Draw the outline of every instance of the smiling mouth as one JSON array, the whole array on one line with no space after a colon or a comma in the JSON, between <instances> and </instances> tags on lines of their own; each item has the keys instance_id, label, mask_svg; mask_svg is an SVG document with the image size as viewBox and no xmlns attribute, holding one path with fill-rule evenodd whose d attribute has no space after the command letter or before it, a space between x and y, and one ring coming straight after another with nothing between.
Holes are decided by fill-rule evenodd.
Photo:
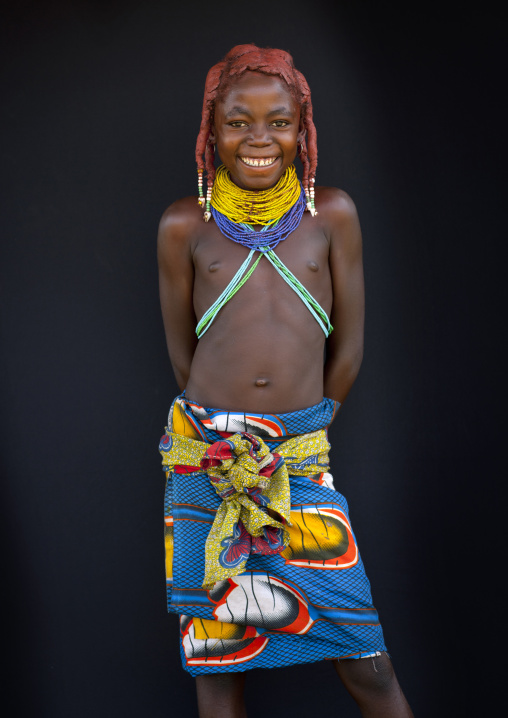
<instances>
[{"instance_id":1,"label":"smiling mouth","mask_svg":"<svg viewBox=\"0 0 508 718\"><path fill-rule=\"evenodd\" d=\"M280 157L256 158L244 157L240 157L240 160L245 164L251 167L267 167L273 165Z\"/></svg>"}]
</instances>

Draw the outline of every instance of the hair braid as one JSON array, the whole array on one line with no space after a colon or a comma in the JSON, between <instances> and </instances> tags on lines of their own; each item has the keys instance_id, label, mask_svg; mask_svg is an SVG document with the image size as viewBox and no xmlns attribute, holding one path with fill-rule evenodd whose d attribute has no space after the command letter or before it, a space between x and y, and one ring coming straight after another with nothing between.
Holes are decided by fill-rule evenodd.
<instances>
[{"instance_id":1,"label":"hair braid","mask_svg":"<svg viewBox=\"0 0 508 718\"><path fill-rule=\"evenodd\" d=\"M226 55L223 60L212 67L208 72L205 84L201 123L196 145L196 159L198 171L206 170L208 194L211 190L215 177L215 168L214 164L215 150L210 141L214 120L215 103L221 99L234 81L248 71L253 71L280 77L287 85L290 92L300 107L301 122L307 134L307 139L301 140L299 154L303 167L303 176L302 181L309 205L311 196L313 205L313 189L317 165L317 135L314 123L310 89L305 77L294 66L293 59L290 54L282 50L270 48L259 48L254 43L234 46Z\"/></svg>"}]
</instances>

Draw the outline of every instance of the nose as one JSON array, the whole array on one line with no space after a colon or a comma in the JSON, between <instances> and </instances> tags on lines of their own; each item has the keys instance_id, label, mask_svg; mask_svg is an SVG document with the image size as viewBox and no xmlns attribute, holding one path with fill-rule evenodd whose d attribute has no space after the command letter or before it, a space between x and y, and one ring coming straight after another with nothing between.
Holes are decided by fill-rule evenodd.
<instances>
[{"instance_id":1,"label":"nose","mask_svg":"<svg viewBox=\"0 0 508 718\"><path fill-rule=\"evenodd\" d=\"M264 147L272 143L272 139L269 133L269 129L265 123L255 124L251 126L251 131L250 135L247 140L247 145L255 147Z\"/></svg>"}]
</instances>

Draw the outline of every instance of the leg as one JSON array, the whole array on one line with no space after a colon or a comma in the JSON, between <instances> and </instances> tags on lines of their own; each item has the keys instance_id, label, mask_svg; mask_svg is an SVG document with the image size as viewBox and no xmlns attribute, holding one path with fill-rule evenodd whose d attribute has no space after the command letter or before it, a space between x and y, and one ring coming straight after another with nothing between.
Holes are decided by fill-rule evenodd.
<instances>
[{"instance_id":1,"label":"leg","mask_svg":"<svg viewBox=\"0 0 508 718\"><path fill-rule=\"evenodd\" d=\"M201 675L196 677L196 682L199 714L200 718L247 718L243 696L245 677L245 673L232 673Z\"/></svg>"},{"instance_id":2,"label":"leg","mask_svg":"<svg viewBox=\"0 0 508 718\"><path fill-rule=\"evenodd\" d=\"M334 661L334 665L347 690L359 706L363 718L413 718L413 714L403 694L396 677L390 659L385 652L379 656L368 658Z\"/></svg>"}]
</instances>

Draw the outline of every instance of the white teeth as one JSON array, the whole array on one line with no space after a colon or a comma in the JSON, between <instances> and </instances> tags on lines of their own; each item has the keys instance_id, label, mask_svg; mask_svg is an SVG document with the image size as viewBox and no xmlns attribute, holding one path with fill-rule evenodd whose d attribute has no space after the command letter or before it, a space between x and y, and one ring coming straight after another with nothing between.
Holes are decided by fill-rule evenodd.
<instances>
[{"instance_id":1,"label":"white teeth","mask_svg":"<svg viewBox=\"0 0 508 718\"><path fill-rule=\"evenodd\" d=\"M273 164L277 158L273 158L261 159L259 160L247 157L241 157L242 161L246 164L250 166L267 166Z\"/></svg>"}]
</instances>

